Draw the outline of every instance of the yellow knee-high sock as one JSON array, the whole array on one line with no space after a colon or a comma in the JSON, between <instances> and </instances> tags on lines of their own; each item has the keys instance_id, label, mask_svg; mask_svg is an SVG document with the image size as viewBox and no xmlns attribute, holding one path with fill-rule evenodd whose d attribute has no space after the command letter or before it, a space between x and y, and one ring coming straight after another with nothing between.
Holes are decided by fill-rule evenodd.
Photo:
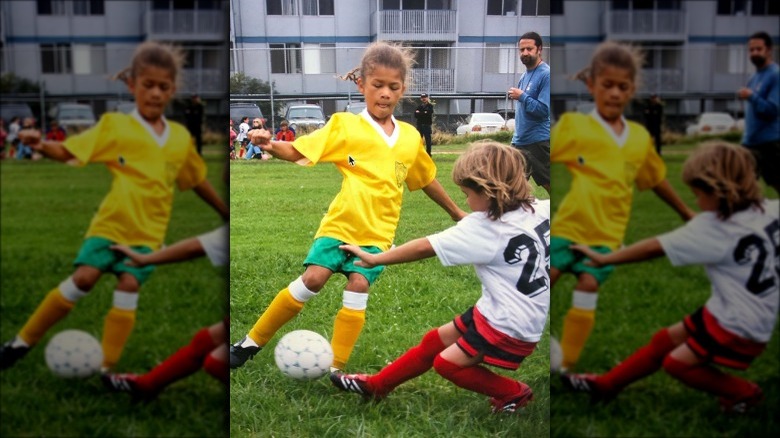
<instances>
[{"instance_id":1,"label":"yellow knee-high sock","mask_svg":"<svg viewBox=\"0 0 780 438\"><path fill-rule=\"evenodd\" d=\"M300 312L304 305L304 303L295 299L288 288L283 288L277 295L265 311L256 322L248 334L249 337L260 346L264 346L277 331L285 324Z\"/></svg>"},{"instance_id":2,"label":"yellow knee-high sock","mask_svg":"<svg viewBox=\"0 0 780 438\"><path fill-rule=\"evenodd\" d=\"M563 353L562 367L571 370L575 366L595 324L595 309L590 310L571 307L567 313L564 320L561 342L561 346Z\"/></svg>"},{"instance_id":3,"label":"yellow knee-high sock","mask_svg":"<svg viewBox=\"0 0 780 438\"><path fill-rule=\"evenodd\" d=\"M333 366L343 371L365 323L365 309L358 310L342 307L335 318L333 335L331 343L334 354Z\"/></svg>"},{"instance_id":4,"label":"yellow knee-high sock","mask_svg":"<svg viewBox=\"0 0 780 438\"><path fill-rule=\"evenodd\" d=\"M134 327L136 317L136 313L135 309L125 309L113 307L106 316L104 323L102 346L104 356L103 361L103 367L112 369L120 359L124 347Z\"/></svg>"},{"instance_id":5,"label":"yellow knee-high sock","mask_svg":"<svg viewBox=\"0 0 780 438\"><path fill-rule=\"evenodd\" d=\"M76 304L66 299L62 294L59 287L52 289L29 318L19 333L22 340L31 346L37 344L49 328L66 316Z\"/></svg>"}]
</instances>

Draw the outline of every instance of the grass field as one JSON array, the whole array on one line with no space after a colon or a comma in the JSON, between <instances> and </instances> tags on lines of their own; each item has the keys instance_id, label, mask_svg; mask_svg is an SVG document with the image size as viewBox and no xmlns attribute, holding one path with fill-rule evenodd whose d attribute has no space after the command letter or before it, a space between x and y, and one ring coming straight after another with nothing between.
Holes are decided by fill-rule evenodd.
<instances>
[{"instance_id":1,"label":"grass field","mask_svg":"<svg viewBox=\"0 0 780 438\"><path fill-rule=\"evenodd\" d=\"M80 302L72 312L50 330L39 345L13 367L0 373L1 436L102 436L107 437L152 436L184 437L227 436L227 395L225 386L203 372L171 385L154 403L133 405L125 394L107 394L97 376L82 380L61 380L48 371L43 358L44 345L52 335L67 328L80 328L100 338L104 316L110 307L116 279L105 275L92 292ZM105 166L95 165L77 168L46 160L36 162L7 160L0 165L1 210L0 307L0 341L5 341L15 335L46 293L73 272L72 262L83 240L83 235L102 198L109 190L111 178ZM226 309L224 276L204 258L182 264L160 266L142 289L136 325L117 368L119 372L144 372L187 343L199 328L221 320ZM192 192L176 194L173 216L166 241L170 243L213 229L221 223L220 217ZM209 179L222 193L226 192L222 176L224 165L222 147L213 146L204 151L209 167Z\"/></svg>"},{"instance_id":2,"label":"grass field","mask_svg":"<svg viewBox=\"0 0 780 438\"><path fill-rule=\"evenodd\" d=\"M340 307L345 278L339 275L333 277L317 297L308 303L299 316L283 328L264 350L241 368L231 372L230 436L322 437L452 437L456 436L491 437L537 437L549 435L549 345L546 335L537 351L526 360L516 373L503 373L528 382L536 394L536 400L519 416L496 416L491 414L486 397L458 388L431 371L403 385L381 403L364 403L357 395L338 392L326 378L304 383L284 378L274 364L273 349L281 335L296 329L310 329L330 338L334 316ZM325 164L306 169L277 159L266 162L232 162L231 167L231 341L243 337L277 292L303 272L302 264L322 217L340 186L341 178L334 166ZM348 372L374 372L417 343L426 331L449 321L457 314L473 305L480 295L480 284L471 267L443 268L435 258L418 262L388 267L371 290L366 324L348 365ZM406 193L396 242L400 243L444 229L454 224L444 212L420 192ZM467 208L463 196L451 181L451 171L456 155L437 155L433 156L438 167L439 180L462 208Z\"/></svg>"},{"instance_id":3,"label":"grass field","mask_svg":"<svg viewBox=\"0 0 780 438\"><path fill-rule=\"evenodd\" d=\"M768 349L756 360L749 370L737 374L760 383L768 399L745 417L732 418L721 415L715 398L689 388L661 371L628 387L616 400L606 405L590 405L587 395L566 393L556 378L551 382L551 435L559 437L608 436L686 437L693 436L709 437L776 436L780 430L777 414L780 409L780 342L777 325ZM673 268L666 258L648 262L619 266L600 291L596 325L581 358L577 371L602 373L611 368L647 342L659 328L673 324L702 305L709 296L709 283L702 267ZM682 221L651 191L636 194L626 240L627 244L678 227ZM681 167L692 145L664 147L664 158L668 166L668 179L687 203L695 208L694 197L681 181ZM551 332L560 339L563 318L570 305L574 278L568 274L552 289ZM570 179L564 166L552 165L552 197L554 210L566 192ZM777 193L770 190L770 197L777 198Z\"/></svg>"}]
</instances>

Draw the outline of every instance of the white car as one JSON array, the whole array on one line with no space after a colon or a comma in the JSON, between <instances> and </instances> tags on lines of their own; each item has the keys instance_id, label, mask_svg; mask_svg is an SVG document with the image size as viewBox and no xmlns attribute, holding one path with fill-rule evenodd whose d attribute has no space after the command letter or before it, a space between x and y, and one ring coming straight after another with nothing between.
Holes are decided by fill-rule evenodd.
<instances>
[{"instance_id":1,"label":"white car","mask_svg":"<svg viewBox=\"0 0 780 438\"><path fill-rule=\"evenodd\" d=\"M714 135L727 133L737 129L737 124L735 119L727 113L717 112L708 112L701 114L696 123L687 127L686 134L690 136L695 135Z\"/></svg>"},{"instance_id":2,"label":"white car","mask_svg":"<svg viewBox=\"0 0 780 438\"><path fill-rule=\"evenodd\" d=\"M492 133L507 129L505 120L500 114L494 113L473 113L468 116L466 123L457 127L456 132L457 135L474 134L479 134Z\"/></svg>"}]
</instances>

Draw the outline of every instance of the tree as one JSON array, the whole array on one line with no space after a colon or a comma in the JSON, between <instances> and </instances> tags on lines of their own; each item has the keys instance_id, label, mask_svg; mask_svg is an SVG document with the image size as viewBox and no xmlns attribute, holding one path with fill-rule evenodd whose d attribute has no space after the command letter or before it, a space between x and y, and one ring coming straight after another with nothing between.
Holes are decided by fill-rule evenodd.
<instances>
[{"instance_id":1,"label":"tree","mask_svg":"<svg viewBox=\"0 0 780 438\"><path fill-rule=\"evenodd\" d=\"M39 93L40 89L38 84L27 79L19 77L14 74L9 72L0 76L0 93L6 94L29 93Z\"/></svg>"},{"instance_id":2,"label":"tree","mask_svg":"<svg viewBox=\"0 0 780 438\"><path fill-rule=\"evenodd\" d=\"M231 76L230 81L230 94L254 94L269 95L276 92L274 85L264 81L248 76L242 72L238 72ZM270 99L262 99L257 102L264 115L270 118L271 110L271 106ZM275 109L274 113L280 116L283 114L284 106L284 102L276 100L274 104Z\"/></svg>"}]
</instances>

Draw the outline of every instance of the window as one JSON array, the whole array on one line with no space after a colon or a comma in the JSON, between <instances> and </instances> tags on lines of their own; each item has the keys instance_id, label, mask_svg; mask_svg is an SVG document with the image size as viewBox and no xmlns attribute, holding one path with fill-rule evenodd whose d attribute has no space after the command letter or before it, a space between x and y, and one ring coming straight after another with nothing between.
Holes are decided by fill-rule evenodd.
<instances>
[{"instance_id":1,"label":"window","mask_svg":"<svg viewBox=\"0 0 780 438\"><path fill-rule=\"evenodd\" d=\"M718 0L717 5L717 15L734 15L741 16L746 14L747 10L746 0Z\"/></svg>"},{"instance_id":2,"label":"window","mask_svg":"<svg viewBox=\"0 0 780 438\"><path fill-rule=\"evenodd\" d=\"M104 0L73 0L73 11L74 15L104 15Z\"/></svg>"},{"instance_id":3,"label":"window","mask_svg":"<svg viewBox=\"0 0 780 438\"><path fill-rule=\"evenodd\" d=\"M282 44L270 44L271 52L271 73L278 73L290 74L294 73L301 73L301 68L302 64L301 59L301 48L300 44L288 43Z\"/></svg>"},{"instance_id":4,"label":"window","mask_svg":"<svg viewBox=\"0 0 780 438\"><path fill-rule=\"evenodd\" d=\"M715 68L717 73L728 74L742 74L747 72L746 66L748 58L746 46L741 44L737 45L730 45L723 44L715 46Z\"/></svg>"},{"instance_id":5,"label":"window","mask_svg":"<svg viewBox=\"0 0 780 438\"><path fill-rule=\"evenodd\" d=\"M106 74L106 47L102 44L73 44L72 49L73 74Z\"/></svg>"},{"instance_id":6,"label":"window","mask_svg":"<svg viewBox=\"0 0 780 438\"><path fill-rule=\"evenodd\" d=\"M266 4L267 8L267 15L298 15L298 0L268 0Z\"/></svg>"},{"instance_id":7,"label":"window","mask_svg":"<svg viewBox=\"0 0 780 438\"><path fill-rule=\"evenodd\" d=\"M382 7L381 5L382 10L400 10L401 8L401 0L382 0Z\"/></svg>"},{"instance_id":8,"label":"window","mask_svg":"<svg viewBox=\"0 0 780 438\"><path fill-rule=\"evenodd\" d=\"M309 74L336 73L336 55L335 44L304 44L302 49L303 73Z\"/></svg>"},{"instance_id":9,"label":"window","mask_svg":"<svg viewBox=\"0 0 780 438\"><path fill-rule=\"evenodd\" d=\"M37 0L37 13L40 15L66 15L67 13L65 6L65 0Z\"/></svg>"},{"instance_id":10,"label":"window","mask_svg":"<svg viewBox=\"0 0 780 438\"><path fill-rule=\"evenodd\" d=\"M563 0L551 0L550 3L550 14L553 15L563 15L564 13L564 4Z\"/></svg>"},{"instance_id":11,"label":"window","mask_svg":"<svg viewBox=\"0 0 780 438\"><path fill-rule=\"evenodd\" d=\"M419 44L412 44L410 45L414 50L415 68L420 69L450 69L450 46L445 44L427 44L423 45Z\"/></svg>"},{"instance_id":12,"label":"window","mask_svg":"<svg viewBox=\"0 0 780 438\"><path fill-rule=\"evenodd\" d=\"M302 15L311 15L315 16L320 15L334 15L334 4L333 0L301 0L301 7Z\"/></svg>"},{"instance_id":13,"label":"window","mask_svg":"<svg viewBox=\"0 0 780 438\"><path fill-rule=\"evenodd\" d=\"M521 11L521 15L526 16L550 16L550 0L521 0L522 7Z\"/></svg>"},{"instance_id":14,"label":"window","mask_svg":"<svg viewBox=\"0 0 780 438\"><path fill-rule=\"evenodd\" d=\"M757 16L772 15L780 15L780 3L776 0L752 0L751 7L751 15Z\"/></svg>"},{"instance_id":15,"label":"window","mask_svg":"<svg viewBox=\"0 0 780 438\"><path fill-rule=\"evenodd\" d=\"M54 44L40 44L41 62L41 72L45 73L64 74L72 72L71 47L69 43L58 43Z\"/></svg>"},{"instance_id":16,"label":"window","mask_svg":"<svg viewBox=\"0 0 780 438\"><path fill-rule=\"evenodd\" d=\"M519 57L516 44L486 44L485 59L485 73L515 74L518 70Z\"/></svg>"},{"instance_id":17,"label":"window","mask_svg":"<svg viewBox=\"0 0 780 438\"><path fill-rule=\"evenodd\" d=\"M517 15L517 4L518 0L488 0L487 5L487 15ZM525 0L528 1L537 1L535 0Z\"/></svg>"}]
</instances>

